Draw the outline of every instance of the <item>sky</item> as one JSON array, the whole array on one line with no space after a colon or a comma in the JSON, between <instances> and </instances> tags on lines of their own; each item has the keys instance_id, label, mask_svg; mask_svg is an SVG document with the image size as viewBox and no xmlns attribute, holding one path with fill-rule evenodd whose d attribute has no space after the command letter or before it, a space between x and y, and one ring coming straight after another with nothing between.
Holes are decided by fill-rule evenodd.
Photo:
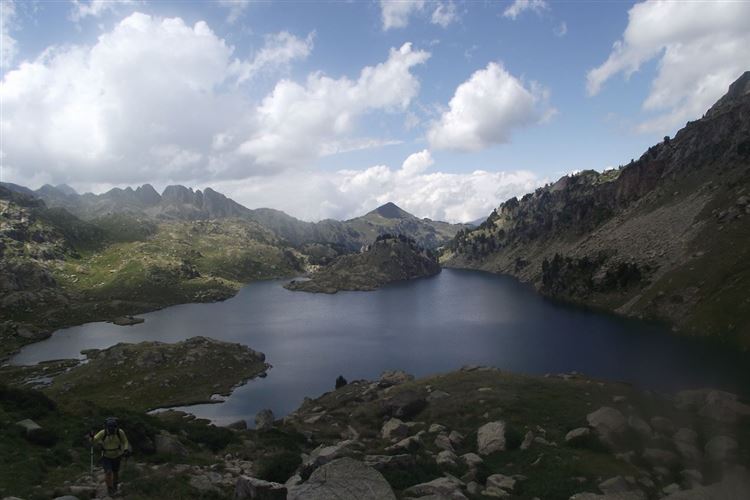
<instances>
[{"instance_id":1,"label":"sky","mask_svg":"<svg viewBox=\"0 0 750 500\"><path fill-rule=\"evenodd\" d=\"M112 0L34 1L0 0L0 120L2 180L35 188L47 183L66 183L85 193L150 183L158 189L177 183L197 188L212 187L250 208L273 207L305 220L354 218L390 200L417 216L456 222L483 218L509 197L519 196L569 173L587 169L603 170L624 164L703 114L750 65L750 1L556 1L546 0L480 1L171 1Z\"/></svg>"}]
</instances>

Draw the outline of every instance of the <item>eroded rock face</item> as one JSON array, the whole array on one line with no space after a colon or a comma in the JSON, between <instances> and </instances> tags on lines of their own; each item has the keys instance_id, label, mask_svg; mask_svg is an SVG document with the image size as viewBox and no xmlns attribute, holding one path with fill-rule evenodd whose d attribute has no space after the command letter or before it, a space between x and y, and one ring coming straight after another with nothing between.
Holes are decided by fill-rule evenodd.
<instances>
[{"instance_id":1,"label":"eroded rock face","mask_svg":"<svg viewBox=\"0 0 750 500\"><path fill-rule=\"evenodd\" d=\"M480 455L488 455L495 452L504 451L506 446L505 433L505 423L502 421L494 421L486 424L479 428L477 434L477 450Z\"/></svg>"},{"instance_id":2,"label":"eroded rock face","mask_svg":"<svg viewBox=\"0 0 750 500\"><path fill-rule=\"evenodd\" d=\"M378 471L358 461L348 458L340 458L325 465L314 471L305 483L289 488L287 500L328 500L338 498L355 498L359 500L396 500L395 494L386 480Z\"/></svg>"}]
</instances>

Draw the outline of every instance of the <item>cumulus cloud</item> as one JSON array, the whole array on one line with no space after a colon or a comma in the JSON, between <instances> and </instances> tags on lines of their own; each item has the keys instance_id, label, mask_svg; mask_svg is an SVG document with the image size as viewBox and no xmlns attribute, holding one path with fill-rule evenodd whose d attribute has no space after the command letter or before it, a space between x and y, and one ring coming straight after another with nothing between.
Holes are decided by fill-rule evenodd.
<instances>
[{"instance_id":1,"label":"cumulus cloud","mask_svg":"<svg viewBox=\"0 0 750 500\"><path fill-rule=\"evenodd\" d=\"M504 200L530 192L544 182L530 171L493 172L482 170L459 174L428 171L435 161L427 149L408 156L400 168L378 165L360 170L343 170L332 172L305 170L292 174L285 172L272 177L261 177L244 182L228 181L216 186L222 191L249 207L273 206L304 220L318 220L326 218L347 219L361 215L389 201L393 202L416 216L452 222L467 222L486 216Z\"/></svg>"},{"instance_id":2,"label":"cumulus cloud","mask_svg":"<svg viewBox=\"0 0 750 500\"><path fill-rule=\"evenodd\" d=\"M430 144L433 148L472 151L483 149L494 144L507 143L514 129L543 121L556 112L548 104L548 91L535 82L531 82L528 86L505 70L501 64L492 62L484 69L476 71L467 81L458 86L449 104L449 109L442 113L440 119L433 123L427 135Z\"/></svg>"},{"instance_id":3,"label":"cumulus cloud","mask_svg":"<svg viewBox=\"0 0 750 500\"><path fill-rule=\"evenodd\" d=\"M312 52L314 33L310 33L305 39L301 39L283 30L283 32L266 36L264 46L251 61L242 61L236 60L233 64L231 71L237 74L237 83L243 83L266 68L277 68L286 66L291 62L297 59L304 59Z\"/></svg>"},{"instance_id":4,"label":"cumulus cloud","mask_svg":"<svg viewBox=\"0 0 750 500\"><path fill-rule=\"evenodd\" d=\"M590 95L597 95L608 80L619 73L623 73L626 78L640 69L643 63L659 58L657 74L651 85L650 93L643 104L644 110L657 113L655 117L640 124L638 130L646 132L666 132L690 119L698 117L725 92L729 84L750 66L750 2L690 2L648 1L637 4L630 9L628 24L621 40L614 43L612 51L604 63L587 73L587 90Z\"/></svg>"},{"instance_id":5,"label":"cumulus cloud","mask_svg":"<svg viewBox=\"0 0 750 500\"><path fill-rule=\"evenodd\" d=\"M241 83L257 72L305 56L312 47L312 35L303 40L285 32L267 37L265 46L247 61L236 59L230 46L201 21L190 27L180 18L165 19L134 12L90 46L53 46L4 75L0 95L5 108L1 125L4 141L2 153L8 179L31 183L43 176L45 181L102 184L172 181L187 183L270 174L279 169L302 167L325 155L394 143L384 138L356 137L358 119L371 112L404 111L419 91L419 82L411 69L429 59L429 53L413 49L409 43L391 50L385 62L363 68L357 79L331 77L313 72L304 83L281 79L264 99L252 102Z\"/></svg>"},{"instance_id":6,"label":"cumulus cloud","mask_svg":"<svg viewBox=\"0 0 750 500\"><path fill-rule=\"evenodd\" d=\"M509 6L504 10L503 15L505 17L514 20L524 12L527 11L533 11L539 14L548 8L547 2L543 0L515 0L514 3Z\"/></svg>"},{"instance_id":7,"label":"cumulus cloud","mask_svg":"<svg viewBox=\"0 0 750 500\"><path fill-rule=\"evenodd\" d=\"M281 80L258 107L256 119L256 132L239 146L238 152L256 163L274 167L300 165L332 148L337 150L336 143L353 131L358 117L372 110L398 111L406 109L419 90L419 81L410 71L413 66L424 63L431 55L427 52L413 49L409 42L398 49L391 49L388 60L375 66L364 67L356 81L345 77L334 79L320 73L310 74L304 85L288 80Z\"/></svg>"},{"instance_id":8,"label":"cumulus cloud","mask_svg":"<svg viewBox=\"0 0 750 500\"><path fill-rule=\"evenodd\" d=\"M0 4L0 69L10 67L18 51L16 40L10 34L16 14L15 9L15 3L12 1L2 1Z\"/></svg>"},{"instance_id":9,"label":"cumulus cloud","mask_svg":"<svg viewBox=\"0 0 750 500\"><path fill-rule=\"evenodd\" d=\"M137 2L134 0L92 0L88 2L77 0L72 0L73 7L70 14L70 20L77 22L87 17L100 17L106 12L116 10L119 5L132 5Z\"/></svg>"},{"instance_id":10,"label":"cumulus cloud","mask_svg":"<svg viewBox=\"0 0 750 500\"><path fill-rule=\"evenodd\" d=\"M235 23L242 15L249 5L250 0L218 0L218 2L221 6L229 8L229 13L227 17L227 22L231 24Z\"/></svg>"},{"instance_id":11,"label":"cumulus cloud","mask_svg":"<svg viewBox=\"0 0 750 500\"><path fill-rule=\"evenodd\" d=\"M431 18L431 23L439 25L444 28L445 28L454 22L458 20L458 13L455 4L451 1L445 3L441 2L437 4L437 6L433 12Z\"/></svg>"},{"instance_id":12,"label":"cumulus cloud","mask_svg":"<svg viewBox=\"0 0 750 500\"><path fill-rule=\"evenodd\" d=\"M415 13L421 11L425 5L425 0L380 0L382 24L383 30L388 30L394 28L403 28L408 25L410 16Z\"/></svg>"}]
</instances>

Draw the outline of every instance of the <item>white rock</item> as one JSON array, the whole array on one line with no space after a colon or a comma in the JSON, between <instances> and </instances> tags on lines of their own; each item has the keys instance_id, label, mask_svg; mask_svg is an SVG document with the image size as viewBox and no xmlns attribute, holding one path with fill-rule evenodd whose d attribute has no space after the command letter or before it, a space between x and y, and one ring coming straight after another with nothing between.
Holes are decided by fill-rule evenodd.
<instances>
[{"instance_id":1,"label":"white rock","mask_svg":"<svg viewBox=\"0 0 750 500\"><path fill-rule=\"evenodd\" d=\"M506 446L505 433L505 423L502 421L495 421L482 425L477 432L477 447L479 455L488 455L495 452L504 451Z\"/></svg>"}]
</instances>

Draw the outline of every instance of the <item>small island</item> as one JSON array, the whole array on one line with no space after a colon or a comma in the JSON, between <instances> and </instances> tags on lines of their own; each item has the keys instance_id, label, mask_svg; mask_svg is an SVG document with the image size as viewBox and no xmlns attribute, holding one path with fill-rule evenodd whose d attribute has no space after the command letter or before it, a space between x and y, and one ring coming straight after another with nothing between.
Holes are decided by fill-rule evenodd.
<instances>
[{"instance_id":1,"label":"small island","mask_svg":"<svg viewBox=\"0 0 750 500\"><path fill-rule=\"evenodd\" d=\"M388 283L436 275L441 270L435 254L418 246L414 240L403 235L384 234L377 237L374 243L363 248L361 253L341 256L326 266L314 272L309 280L294 280L284 286L289 290L319 293L335 293L342 290L353 291L369 291L374 290Z\"/></svg>"},{"instance_id":2,"label":"small island","mask_svg":"<svg viewBox=\"0 0 750 500\"><path fill-rule=\"evenodd\" d=\"M265 355L244 345L224 342L199 336L172 344L157 342L143 342L135 344L121 343L104 350L92 349L81 352L87 357L87 362L79 365L56 377L46 392L52 397L68 401L85 400L110 408L126 408L140 410L147 410L164 407L215 402L214 394L228 395L234 387L248 380L263 375L271 366L265 362Z\"/></svg>"}]
</instances>

